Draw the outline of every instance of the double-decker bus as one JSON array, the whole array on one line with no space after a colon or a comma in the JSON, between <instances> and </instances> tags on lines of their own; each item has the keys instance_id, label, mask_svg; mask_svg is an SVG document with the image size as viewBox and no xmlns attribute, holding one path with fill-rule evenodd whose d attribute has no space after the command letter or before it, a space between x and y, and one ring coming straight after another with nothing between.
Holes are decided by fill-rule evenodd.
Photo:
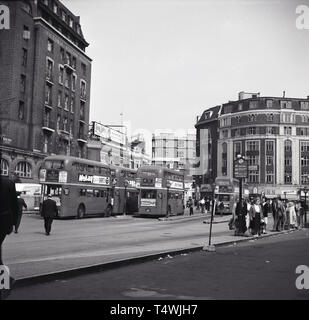
<instances>
[{"instance_id":1,"label":"double-decker bus","mask_svg":"<svg viewBox=\"0 0 309 320\"><path fill-rule=\"evenodd\" d=\"M56 201L59 211L59 217L73 217L82 218L89 215L111 216L112 212L112 185L111 168L99 162L68 156L63 156L59 155L46 157L43 162L40 172L40 182L42 185L42 191L41 202L46 199L49 194L53 197L51 198Z\"/></svg>"},{"instance_id":2,"label":"double-decker bus","mask_svg":"<svg viewBox=\"0 0 309 320\"><path fill-rule=\"evenodd\" d=\"M180 172L157 166L143 166L138 169L136 186L140 189L139 196L139 215L158 216L180 215L184 214L184 175Z\"/></svg>"},{"instance_id":3,"label":"double-decker bus","mask_svg":"<svg viewBox=\"0 0 309 320\"><path fill-rule=\"evenodd\" d=\"M111 173L113 180L113 214L132 214L138 212L138 197L139 191L136 187L136 182L137 170L126 168L113 166L111 169Z\"/></svg>"},{"instance_id":4,"label":"double-decker bus","mask_svg":"<svg viewBox=\"0 0 309 320\"><path fill-rule=\"evenodd\" d=\"M235 202L239 197L239 180L237 179L231 179L227 177L217 177L215 181L215 192L214 192L216 199L217 197L218 205L223 202L224 207L222 211L223 214L230 214L232 213L233 205ZM243 183L242 192L242 197L244 198L248 198L249 196L249 190L247 184Z\"/></svg>"}]
</instances>

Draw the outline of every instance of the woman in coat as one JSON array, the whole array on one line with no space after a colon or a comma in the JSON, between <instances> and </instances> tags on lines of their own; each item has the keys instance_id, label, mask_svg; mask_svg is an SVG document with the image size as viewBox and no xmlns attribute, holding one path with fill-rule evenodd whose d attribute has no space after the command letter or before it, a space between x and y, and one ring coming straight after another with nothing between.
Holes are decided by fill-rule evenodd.
<instances>
[{"instance_id":1,"label":"woman in coat","mask_svg":"<svg viewBox=\"0 0 309 320\"><path fill-rule=\"evenodd\" d=\"M250 212L250 217L252 229L252 234L255 236L260 236L261 232L261 217L263 213L262 208L260 203L260 199L257 198L252 206L251 205Z\"/></svg>"}]
</instances>

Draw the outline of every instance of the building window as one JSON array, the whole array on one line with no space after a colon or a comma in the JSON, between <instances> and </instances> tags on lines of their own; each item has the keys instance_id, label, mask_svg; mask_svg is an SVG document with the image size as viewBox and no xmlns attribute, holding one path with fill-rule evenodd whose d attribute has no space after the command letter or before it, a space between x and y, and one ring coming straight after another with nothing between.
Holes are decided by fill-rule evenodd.
<instances>
[{"instance_id":1,"label":"building window","mask_svg":"<svg viewBox=\"0 0 309 320\"><path fill-rule=\"evenodd\" d=\"M81 86L81 98L85 99L86 97L86 82L83 80L82 79L80 84Z\"/></svg>"},{"instance_id":2,"label":"building window","mask_svg":"<svg viewBox=\"0 0 309 320\"><path fill-rule=\"evenodd\" d=\"M287 156L286 155L284 162L285 166L292 166L292 158Z\"/></svg>"},{"instance_id":3,"label":"building window","mask_svg":"<svg viewBox=\"0 0 309 320\"><path fill-rule=\"evenodd\" d=\"M58 5L55 3L54 2L53 8L53 12L56 14L58 14Z\"/></svg>"},{"instance_id":4,"label":"building window","mask_svg":"<svg viewBox=\"0 0 309 320\"><path fill-rule=\"evenodd\" d=\"M271 135L275 134L275 127L266 127L266 134L271 134Z\"/></svg>"},{"instance_id":5,"label":"building window","mask_svg":"<svg viewBox=\"0 0 309 320\"><path fill-rule=\"evenodd\" d=\"M266 160L266 165L268 166L272 166L273 164L273 156L271 156L267 155Z\"/></svg>"},{"instance_id":6,"label":"building window","mask_svg":"<svg viewBox=\"0 0 309 320\"><path fill-rule=\"evenodd\" d=\"M301 144L301 152L309 152L309 141L302 141Z\"/></svg>"},{"instance_id":7,"label":"building window","mask_svg":"<svg viewBox=\"0 0 309 320\"><path fill-rule=\"evenodd\" d=\"M73 74L72 83L72 89L71 87L72 91L74 91L75 93L76 88L76 84L77 78L76 74Z\"/></svg>"},{"instance_id":8,"label":"building window","mask_svg":"<svg viewBox=\"0 0 309 320\"><path fill-rule=\"evenodd\" d=\"M309 102L305 101L301 101L300 104L301 111L302 110L309 110Z\"/></svg>"},{"instance_id":9,"label":"building window","mask_svg":"<svg viewBox=\"0 0 309 320\"><path fill-rule=\"evenodd\" d=\"M248 134L251 135L255 135L256 133L256 127L249 127L248 130Z\"/></svg>"},{"instance_id":10,"label":"building window","mask_svg":"<svg viewBox=\"0 0 309 320\"><path fill-rule=\"evenodd\" d=\"M62 20L66 22L66 15L65 11L62 11Z\"/></svg>"},{"instance_id":11,"label":"building window","mask_svg":"<svg viewBox=\"0 0 309 320\"><path fill-rule=\"evenodd\" d=\"M292 127L284 127L284 134L287 135L291 135L292 133Z\"/></svg>"},{"instance_id":12,"label":"building window","mask_svg":"<svg viewBox=\"0 0 309 320\"><path fill-rule=\"evenodd\" d=\"M82 75L85 76L86 76L86 65L83 63L81 63Z\"/></svg>"},{"instance_id":13,"label":"building window","mask_svg":"<svg viewBox=\"0 0 309 320\"><path fill-rule=\"evenodd\" d=\"M25 105L23 101L19 101L18 117L19 120L24 120L25 116Z\"/></svg>"},{"instance_id":14,"label":"building window","mask_svg":"<svg viewBox=\"0 0 309 320\"><path fill-rule=\"evenodd\" d=\"M283 114L283 122L291 122L292 116L290 113L287 113Z\"/></svg>"},{"instance_id":15,"label":"building window","mask_svg":"<svg viewBox=\"0 0 309 320\"><path fill-rule=\"evenodd\" d=\"M71 97L70 105L70 109L71 113L74 113L75 105L75 98L73 94Z\"/></svg>"},{"instance_id":16,"label":"building window","mask_svg":"<svg viewBox=\"0 0 309 320\"><path fill-rule=\"evenodd\" d=\"M27 66L27 49L23 48L22 51L22 66L25 67Z\"/></svg>"},{"instance_id":17,"label":"building window","mask_svg":"<svg viewBox=\"0 0 309 320\"><path fill-rule=\"evenodd\" d=\"M273 106L273 100L269 99L267 99L266 102L266 108L271 109Z\"/></svg>"},{"instance_id":18,"label":"building window","mask_svg":"<svg viewBox=\"0 0 309 320\"><path fill-rule=\"evenodd\" d=\"M66 93L65 95L64 106L64 110L68 110L69 102L69 97Z\"/></svg>"},{"instance_id":19,"label":"building window","mask_svg":"<svg viewBox=\"0 0 309 320\"><path fill-rule=\"evenodd\" d=\"M53 48L54 44L52 40L50 39L48 39L47 44L47 48L48 52L54 53L53 52Z\"/></svg>"},{"instance_id":20,"label":"building window","mask_svg":"<svg viewBox=\"0 0 309 320\"><path fill-rule=\"evenodd\" d=\"M62 63L65 61L65 52L64 48L60 47L60 59Z\"/></svg>"},{"instance_id":21,"label":"building window","mask_svg":"<svg viewBox=\"0 0 309 320\"><path fill-rule=\"evenodd\" d=\"M259 172L254 170L253 172L253 170L249 170L248 175L248 182L251 183L259 183Z\"/></svg>"},{"instance_id":22,"label":"building window","mask_svg":"<svg viewBox=\"0 0 309 320\"><path fill-rule=\"evenodd\" d=\"M269 152L273 153L274 149L274 141L266 141L266 151Z\"/></svg>"},{"instance_id":23,"label":"building window","mask_svg":"<svg viewBox=\"0 0 309 320\"><path fill-rule=\"evenodd\" d=\"M249 104L249 109L257 109L258 107L258 101L250 101Z\"/></svg>"},{"instance_id":24,"label":"building window","mask_svg":"<svg viewBox=\"0 0 309 320\"><path fill-rule=\"evenodd\" d=\"M43 150L44 153L48 153L48 136L44 135Z\"/></svg>"},{"instance_id":25,"label":"building window","mask_svg":"<svg viewBox=\"0 0 309 320\"><path fill-rule=\"evenodd\" d=\"M21 161L16 165L15 172L19 177L24 178L31 178L32 176L32 169L31 165L27 162L25 161Z\"/></svg>"},{"instance_id":26,"label":"building window","mask_svg":"<svg viewBox=\"0 0 309 320\"><path fill-rule=\"evenodd\" d=\"M45 93L45 103L50 106L52 105L52 88L51 86L47 84L46 86Z\"/></svg>"},{"instance_id":27,"label":"building window","mask_svg":"<svg viewBox=\"0 0 309 320\"><path fill-rule=\"evenodd\" d=\"M307 186L309 183L309 172L302 172L301 175L301 184L304 185L306 184Z\"/></svg>"},{"instance_id":28,"label":"building window","mask_svg":"<svg viewBox=\"0 0 309 320\"><path fill-rule=\"evenodd\" d=\"M67 117L65 117L63 123L63 130L67 132L68 130L68 121Z\"/></svg>"},{"instance_id":29,"label":"building window","mask_svg":"<svg viewBox=\"0 0 309 320\"><path fill-rule=\"evenodd\" d=\"M85 119L85 103L81 101L80 106L80 119L83 120Z\"/></svg>"},{"instance_id":30,"label":"building window","mask_svg":"<svg viewBox=\"0 0 309 320\"><path fill-rule=\"evenodd\" d=\"M292 107L292 102L290 101L281 100L280 103L280 107L283 109L291 109Z\"/></svg>"},{"instance_id":31,"label":"building window","mask_svg":"<svg viewBox=\"0 0 309 320\"><path fill-rule=\"evenodd\" d=\"M73 121L71 118L70 123L69 132L72 136L73 134Z\"/></svg>"},{"instance_id":32,"label":"building window","mask_svg":"<svg viewBox=\"0 0 309 320\"><path fill-rule=\"evenodd\" d=\"M259 151L259 141L247 141L246 143L247 147L247 151Z\"/></svg>"},{"instance_id":33,"label":"building window","mask_svg":"<svg viewBox=\"0 0 309 320\"><path fill-rule=\"evenodd\" d=\"M46 71L47 79L51 80L52 82L53 76L52 78L53 70L53 61L49 59L47 59L46 66Z\"/></svg>"},{"instance_id":34,"label":"building window","mask_svg":"<svg viewBox=\"0 0 309 320\"><path fill-rule=\"evenodd\" d=\"M243 103L239 103L238 106L238 111L242 111L243 109Z\"/></svg>"},{"instance_id":35,"label":"building window","mask_svg":"<svg viewBox=\"0 0 309 320\"><path fill-rule=\"evenodd\" d=\"M22 93L25 93L26 87L26 77L25 75L21 75L20 80L20 89Z\"/></svg>"},{"instance_id":36,"label":"building window","mask_svg":"<svg viewBox=\"0 0 309 320\"><path fill-rule=\"evenodd\" d=\"M58 91L57 106L61 108L62 106L62 92L60 91Z\"/></svg>"},{"instance_id":37,"label":"building window","mask_svg":"<svg viewBox=\"0 0 309 320\"><path fill-rule=\"evenodd\" d=\"M284 144L284 148L285 152L292 152L292 141L288 140L286 140Z\"/></svg>"},{"instance_id":38,"label":"building window","mask_svg":"<svg viewBox=\"0 0 309 320\"><path fill-rule=\"evenodd\" d=\"M61 130L60 129L61 117L58 113L57 117L57 121L56 126L57 131Z\"/></svg>"},{"instance_id":39,"label":"building window","mask_svg":"<svg viewBox=\"0 0 309 320\"><path fill-rule=\"evenodd\" d=\"M8 161L2 158L0 160L0 175L4 176L8 176L9 174L9 165Z\"/></svg>"},{"instance_id":40,"label":"building window","mask_svg":"<svg viewBox=\"0 0 309 320\"><path fill-rule=\"evenodd\" d=\"M228 130L222 130L222 138L228 138Z\"/></svg>"},{"instance_id":41,"label":"building window","mask_svg":"<svg viewBox=\"0 0 309 320\"><path fill-rule=\"evenodd\" d=\"M242 143L240 142L235 142L234 145L234 159L236 159L237 155L242 154Z\"/></svg>"},{"instance_id":42,"label":"building window","mask_svg":"<svg viewBox=\"0 0 309 320\"><path fill-rule=\"evenodd\" d=\"M267 121L269 122L273 122L274 118L274 116L272 113L270 114L265 115L267 116Z\"/></svg>"},{"instance_id":43,"label":"building window","mask_svg":"<svg viewBox=\"0 0 309 320\"><path fill-rule=\"evenodd\" d=\"M62 84L63 84L64 78L64 68L61 66L59 66L59 83Z\"/></svg>"},{"instance_id":44,"label":"building window","mask_svg":"<svg viewBox=\"0 0 309 320\"><path fill-rule=\"evenodd\" d=\"M266 183L269 184L273 184L274 182L274 175L273 171L266 171Z\"/></svg>"},{"instance_id":45,"label":"building window","mask_svg":"<svg viewBox=\"0 0 309 320\"><path fill-rule=\"evenodd\" d=\"M291 184L292 182L292 172L290 171L285 171L284 176L284 180L285 184Z\"/></svg>"}]
</instances>

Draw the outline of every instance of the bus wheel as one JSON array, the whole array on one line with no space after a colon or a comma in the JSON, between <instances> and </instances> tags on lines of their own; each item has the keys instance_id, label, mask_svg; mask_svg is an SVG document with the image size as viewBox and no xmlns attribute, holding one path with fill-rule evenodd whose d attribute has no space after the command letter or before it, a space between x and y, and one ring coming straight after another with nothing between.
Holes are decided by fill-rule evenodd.
<instances>
[{"instance_id":1,"label":"bus wheel","mask_svg":"<svg viewBox=\"0 0 309 320\"><path fill-rule=\"evenodd\" d=\"M108 217L110 217L112 214L112 207L110 206L108 206L106 210L105 216Z\"/></svg>"},{"instance_id":2,"label":"bus wheel","mask_svg":"<svg viewBox=\"0 0 309 320\"><path fill-rule=\"evenodd\" d=\"M77 211L77 217L78 219L82 219L84 217L85 213L85 206L82 204L80 204Z\"/></svg>"}]
</instances>

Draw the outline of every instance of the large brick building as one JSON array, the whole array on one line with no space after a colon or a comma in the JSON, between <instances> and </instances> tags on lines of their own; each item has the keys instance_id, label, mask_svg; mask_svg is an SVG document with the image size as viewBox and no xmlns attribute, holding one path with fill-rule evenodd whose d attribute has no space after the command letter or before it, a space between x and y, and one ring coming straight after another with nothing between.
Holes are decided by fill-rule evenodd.
<instances>
[{"instance_id":1,"label":"large brick building","mask_svg":"<svg viewBox=\"0 0 309 320\"><path fill-rule=\"evenodd\" d=\"M45 156L52 154L68 154L81 157L86 157L86 147L89 118L90 81L91 73L91 59L86 55L85 50L88 45L82 33L79 17L70 12L59 0L29 1L4 1L0 0L0 4L7 6L10 12L10 29L0 30L0 116L1 138L1 174L10 176L15 175L19 176L22 182L37 181L39 168L42 160Z\"/></svg>"},{"instance_id":2,"label":"large brick building","mask_svg":"<svg viewBox=\"0 0 309 320\"><path fill-rule=\"evenodd\" d=\"M269 196L277 196L293 198L297 198L299 189L309 184L309 98L286 98L285 94L281 97L261 97L259 93L247 94L241 91L238 100L229 102L222 105L218 120L217 163L217 176L226 176L233 177L233 162L238 154L242 154L248 159L249 167L247 182L251 193L264 193Z\"/></svg>"}]
</instances>

